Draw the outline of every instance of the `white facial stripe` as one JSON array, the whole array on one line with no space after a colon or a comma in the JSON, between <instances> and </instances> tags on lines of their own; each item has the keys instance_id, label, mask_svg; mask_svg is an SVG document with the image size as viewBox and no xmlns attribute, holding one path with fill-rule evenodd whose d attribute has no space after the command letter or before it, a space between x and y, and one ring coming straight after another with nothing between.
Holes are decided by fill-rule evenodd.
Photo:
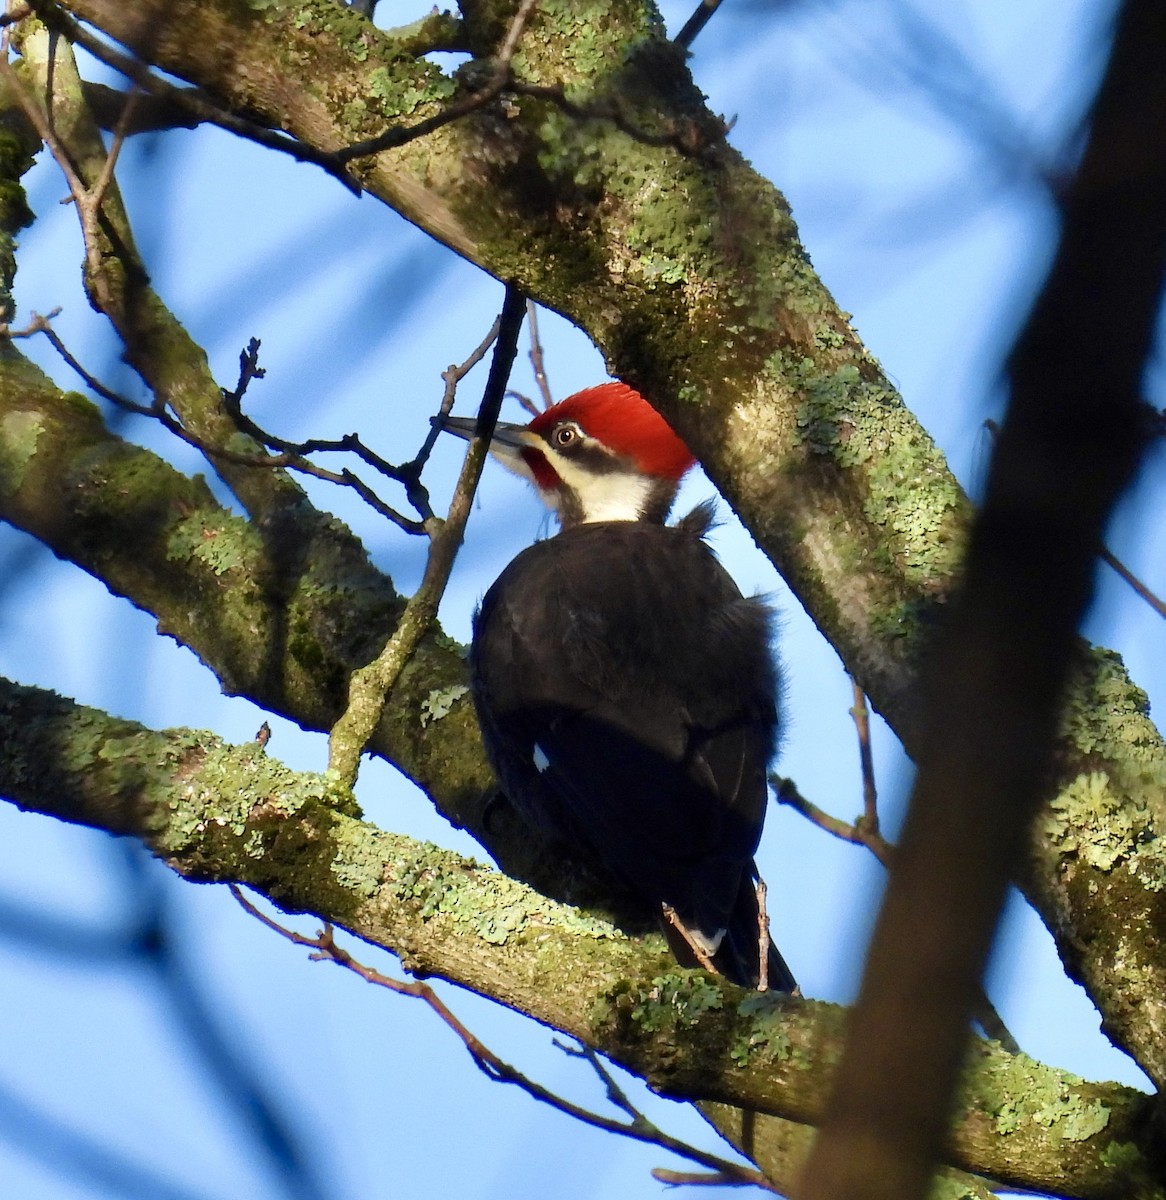
<instances>
[{"instance_id":1,"label":"white facial stripe","mask_svg":"<svg viewBox=\"0 0 1166 1200\"><path fill-rule=\"evenodd\" d=\"M617 470L599 474L589 472L565 457L548 448L543 452L565 486L577 497L583 522L636 520L640 518L649 499L653 484L651 478Z\"/></svg>"},{"instance_id":2,"label":"white facial stripe","mask_svg":"<svg viewBox=\"0 0 1166 1200\"><path fill-rule=\"evenodd\" d=\"M654 480L628 471L614 470L599 474L591 473L570 459L558 453L535 435L529 435L531 444L545 457L562 482L562 488L542 489L539 485L536 476L518 450L509 446L492 448L491 454L510 471L534 483L542 500L555 511L561 508L561 490L567 490L577 498L582 522L615 521L634 521L640 519L651 496Z\"/></svg>"},{"instance_id":3,"label":"white facial stripe","mask_svg":"<svg viewBox=\"0 0 1166 1200\"><path fill-rule=\"evenodd\" d=\"M544 772L550 765L549 760L541 746L535 743L533 749L532 760L536 770L540 773Z\"/></svg>"}]
</instances>

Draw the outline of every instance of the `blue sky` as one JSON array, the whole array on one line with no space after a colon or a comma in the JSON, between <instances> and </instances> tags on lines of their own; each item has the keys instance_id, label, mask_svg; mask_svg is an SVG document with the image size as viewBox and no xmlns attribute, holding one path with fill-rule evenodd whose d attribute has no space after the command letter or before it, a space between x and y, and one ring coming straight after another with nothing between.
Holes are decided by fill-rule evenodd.
<instances>
[{"instance_id":1,"label":"blue sky","mask_svg":"<svg viewBox=\"0 0 1166 1200\"><path fill-rule=\"evenodd\" d=\"M605 1200L657 1194L652 1165L680 1166L662 1153L583 1128L484 1078L423 1006L386 995L282 942L241 912L224 889L187 885L110 839L0 806L0 966L8 1042L0 1059L0 1195L49 1200L125 1195L219 1198L447 1196ZM823 0L771 5L728 1L697 43L693 68L714 109L737 117L733 142L788 195L813 262L973 494L988 453L982 421L1000 410L999 362L1051 246L1053 212L1039 175L1088 100L1109 6L1082 0L944 4L942 14L876 0ZM285 436L335 436L355 428L391 459L419 443L441 392L440 370L474 347L498 310L502 288L367 197L358 202L323 175L210 130L131 144L120 168L136 229L159 291L206 348L222 383L233 384L240 347L258 335L268 376L249 392L251 412ZM159 727L188 724L246 741L267 716L245 701L226 699L190 653L154 635L152 621L8 529L0 529L0 672ZM881 877L877 863L783 810L772 811L760 859L778 940L809 996L851 1000ZM848 682L835 657L744 532L727 521L715 544L742 586L771 594L780 611L790 716L780 768L822 807L852 818L861 796ZM1084 994L1065 979L1040 923L1019 900L1012 904L993 970L993 996L1022 1046L1036 1057L1091 1077L1140 1082L1139 1071L1106 1043ZM105 380L132 393L136 385L79 293L80 242L59 175L42 163L28 181L39 222L22 240L18 319L64 305L56 327L70 348ZM473 606L503 563L547 527L527 486L497 470L487 473L441 617L448 632L466 640ZM216 1027L286 1113L311 1165L304 1189L288 1190L197 1051L197 1031ZM541 1029L471 995L445 988L450 1004L484 1041L545 1084L602 1107L601 1087ZM1106 571L1087 632L1120 652L1151 698L1164 694L1161 620ZM474 854L388 766L370 764L358 786L367 817L385 826ZM1164 473L1161 453L1113 527L1110 546L1161 595L1166 546L1148 514ZM425 550L343 495L312 485L313 498L359 530L377 562L407 590L418 580ZM579 332L547 313L542 324L552 385L558 397L603 378L601 359ZM146 907L167 925L184 975L176 979L117 952L126 914ZM880 724L874 744L885 820L893 831L910 774L893 738ZM277 720L270 751L297 768L323 768L324 740ZM649 1097L644 1101L669 1132L717 1146L693 1112ZM91 1142L145 1171L140 1191L110 1190ZM121 429L195 472L201 463L137 421ZM434 478L452 479L461 447L442 447ZM75 385L44 345L27 344L63 383ZM484 379L481 371L465 382L461 410L472 411ZM46 1160L74 1154L89 1172L59 1171ZM688 3L663 6L671 30L688 16ZM30 923L28 909L59 919L67 929ZM533 393L530 371L521 359L513 384ZM712 490L697 476L680 503ZM391 958L361 948L366 960L391 968ZM394 3L393 23L413 14Z\"/></svg>"}]
</instances>

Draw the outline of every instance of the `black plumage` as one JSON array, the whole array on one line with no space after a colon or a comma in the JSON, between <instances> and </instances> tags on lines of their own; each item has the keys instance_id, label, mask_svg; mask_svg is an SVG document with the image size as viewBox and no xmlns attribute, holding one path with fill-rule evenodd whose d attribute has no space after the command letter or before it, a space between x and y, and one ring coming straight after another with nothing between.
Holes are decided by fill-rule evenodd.
<instances>
[{"instance_id":1,"label":"black plumage","mask_svg":"<svg viewBox=\"0 0 1166 1200\"><path fill-rule=\"evenodd\" d=\"M520 553L490 588L475 619L471 664L473 694L489 757L504 791L528 822L552 837L582 848L650 905L670 905L687 928L714 949L711 962L726 976L749 987L758 981L758 916L753 858L767 805L766 768L775 748L777 677L771 647L771 614L762 599L744 597L703 539L712 510L704 505L672 527L648 521L595 521L574 525ZM779 953L770 948L769 986L792 991L796 983ZM679 937L669 937L678 955L696 961Z\"/></svg>"}]
</instances>

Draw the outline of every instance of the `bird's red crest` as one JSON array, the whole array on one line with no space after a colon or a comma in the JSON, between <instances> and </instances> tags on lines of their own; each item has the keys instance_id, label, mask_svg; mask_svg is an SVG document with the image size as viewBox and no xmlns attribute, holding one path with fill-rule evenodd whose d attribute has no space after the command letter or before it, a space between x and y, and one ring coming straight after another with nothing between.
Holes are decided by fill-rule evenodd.
<instances>
[{"instance_id":1,"label":"bird's red crest","mask_svg":"<svg viewBox=\"0 0 1166 1200\"><path fill-rule=\"evenodd\" d=\"M575 393L536 416L527 427L534 433L543 434L563 420L575 421L586 434L597 439L614 452L634 459L639 469L648 474L678 480L697 460L667 423L636 390L621 382L609 382ZM528 460L540 486L553 486L558 478L542 456L531 454ZM546 485L539 476L540 470L550 472L552 478Z\"/></svg>"}]
</instances>

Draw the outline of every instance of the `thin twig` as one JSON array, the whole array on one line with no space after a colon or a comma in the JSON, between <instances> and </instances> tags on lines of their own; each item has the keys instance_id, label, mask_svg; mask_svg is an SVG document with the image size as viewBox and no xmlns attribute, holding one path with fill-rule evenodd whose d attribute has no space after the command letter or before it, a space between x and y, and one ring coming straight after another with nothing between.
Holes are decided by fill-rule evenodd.
<instances>
[{"instance_id":1,"label":"thin twig","mask_svg":"<svg viewBox=\"0 0 1166 1200\"><path fill-rule=\"evenodd\" d=\"M669 925L674 928L692 953L699 966L711 974L718 974L717 970L708 951L699 943L681 919L673 906L663 903L661 907L662 915Z\"/></svg>"},{"instance_id":2,"label":"thin twig","mask_svg":"<svg viewBox=\"0 0 1166 1200\"><path fill-rule=\"evenodd\" d=\"M723 1158L699 1150L664 1133L640 1110L634 1105L614 1076L593 1048L581 1042L573 1047L555 1039L555 1045L569 1056L582 1058L589 1063L605 1087L606 1098L630 1118L630 1124L610 1123L612 1131L671 1150L714 1170L736 1184L757 1186L770 1191L777 1191L756 1169L741 1166Z\"/></svg>"},{"instance_id":3,"label":"thin twig","mask_svg":"<svg viewBox=\"0 0 1166 1200\"><path fill-rule=\"evenodd\" d=\"M686 49L690 47L693 42L720 6L722 0L701 0L701 2L677 35L673 40L675 44Z\"/></svg>"},{"instance_id":4,"label":"thin twig","mask_svg":"<svg viewBox=\"0 0 1166 1200\"><path fill-rule=\"evenodd\" d=\"M609 1100L632 1119L628 1124L578 1106L532 1080L490 1050L456 1016L429 985L422 980L400 981L360 962L336 942L332 924L326 923L314 939L286 928L258 909L234 883L228 885L234 897L248 913L274 932L297 945L310 949L314 961L329 961L358 975L367 982L422 1001L457 1035L478 1068L492 1080L515 1085L531 1097L592 1127L658 1146L723 1174L727 1181L775 1190L760 1173L703 1151L666 1134L636 1109L594 1051L581 1044L577 1049L555 1042L566 1053L586 1059L604 1082Z\"/></svg>"},{"instance_id":5,"label":"thin twig","mask_svg":"<svg viewBox=\"0 0 1166 1200\"><path fill-rule=\"evenodd\" d=\"M852 823L836 818L811 802L802 795L793 780L771 774L769 780L778 802L789 806L823 830L840 839L851 843L866 846L885 867L890 867L893 855L893 846L876 830L872 832L866 829L862 817Z\"/></svg>"},{"instance_id":6,"label":"thin twig","mask_svg":"<svg viewBox=\"0 0 1166 1200\"><path fill-rule=\"evenodd\" d=\"M827 813L802 796L793 781L770 775L770 781L779 802L788 805L819 827L842 840L867 847L885 868L891 867L895 848L880 832L870 733L869 713L864 692L856 681L852 680L854 704L850 711L858 736L863 783L864 811L853 823L847 823ZM996 1040L1011 1053L1018 1053L1021 1049L982 987L975 1006L974 1016L988 1037Z\"/></svg>"},{"instance_id":7,"label":"thin twig","mask_svg":"<svg viewBox=\"0 0 1166 1200\"><path fill-rule=\"evenodd\" d=\"M428 493L421 483L421 474L441 433L444 418L449 415L456 397L457 386L473 367L479 364L499 334L500 319L496 319L488 334L462 364L452 364L441 374L445 386L437 414L431 421L429 431L416 456L398 469L406 479L412 480L428 504Z\"/></svg>"},{"instance_id":8,"label":"thin twig","mask_svg":"<svg viewBox=\"0 0 1166 1200\"><path fill-rule=\"evenodd\" d=\"M1098 555L1108 565L1148 604L1161 616L1166 618L1166 603L1154 593L1119 560L1107 548L1103 547Z\"/></svg>"},{"instance_id":9,"label":"thin twig","mask_svg":"<svg viewBox=\"0 0 1166 1200\"><path fill-rule=\"evenodd\" d=\"M13 329L8 325L0 325L0 336L12 340L31 337L44 332L49 323L63 312L61 306L57 306L48 313L43 315L33 312L29 323L21 329Z\"/></svg>"},{"instance_id":10,"label":"thin twig","mask_svg":"<svg viewBox=\"0 0 1166 1200\"><path fill-rule=\"evenodd\" d=\"M551 407L554 401L546 372L544 354L539 334L537 311L537 306L533 300L528 300L527 313L530 341L529 355L536 381L542 397L544 409Z\"/></svg>"},{"instance_id":11,"label":"thin twig","mask_svg":"<svg viewBox=\"0 0 1166 1200\"><path fill-rule=\"evenodd\" d=\"M724 1172L719 1171L702 1173L673 1171L665 1168L653 1168L650 1173L655 1180L669 1186L764 1186L751 1179L735 1178Z\"/></svg>"},{"instance_id":12,"label":"thin twig","mask_svg":"<svg viewBox=\"0 0 1166 1200\"><path fill-rule=\"evenodd\" d=\"M110 148L106 155L100 174L89 191L89 200L95 213L99 210L113 178L115 167L125 142L134 112L140 101L142 93L135 86L129 93L113 130Z\"/></svg>"},{"instance_id":13,"label":"thin twig","mask_svg":"<svg viewBox=\"0 0 1166 1200\"><path fill-rule=\"evenodd\" d=\"M422 584L408 602L395 631L377 658L351 675L346 710L332 728L329 739L329 768L351 787L355 783L360 757L382 714L387 697L420 640L432 625L462 538L516 352L525 308L525 296L508 284L490 370L479 412L475 437L470 444L445 522L431 517L424 523L431 542Z\"/></svg>"},{"instance_id":14,"label":"thin twig","mask_svg":"<svg viewBox=\"0 0 1166 1200\"><path fill-rule=\"evenodd\" d=\"M349 470L331 471L307 459L296 446L280 454L253 454L229 450L210 443L192 432L177 418L160 406L139 404L109 388L89 372L75 357L52 327L50 321L59 309L45 317L35 314L23 330L0 329L0 335L11 338L31 336L40 332L48 339L64 362L74 370L90 390L124 411L156 420L171 434L214 461L265 469L288 469L354 490L369 507L408 533L418 535L425 532L424 523L407 517L388 504L362 480ZM374 466L381 464L392 477L394 469L361 444L354 434L335 443L303 444L310 449L351 450Z\"/></svg>"},{"instance_id":15,"label":"thin twig","mask_svg":"<svg viewBox=\"0 0 1166 1200\"><path fill-rule=\"evenodd\" d=\"M865 693L857 681L852 679L854 704L850 711L858 737L863 788L863 799L864 807L862 821L865 829L876 836L879 832L879 823L876 786L871 743L869 714Z\"/></svg>"},{"instance_id":16,"label":"thin twig","mask_svg":"<svg viewBox=\"0 0 1166 1200\"><path fill-rule=\"evenodd\" d=\"M351 145L337 152L336 159L342 163L398 147L429 134L484 107L498 97L512 82L512 59L526 23L539 0L522 0L509 28L487 81L481 88L446 107L440 112L409 126L395 126L374 137Z\"/></svg>"},{"instance_id":17,"label":"thin twig","mask_svg":"<svg viewBox=\"0 0 1166 1200\"><path fill-rule=\"evenodd\" d=\"M93 209L89 203L89 191L56 136L48 110L42 106L26 86L10 60L5 56L0 56L0 75L43 143L49 150L65 177L71 197L77 208L81 220L86 248L86 262L94 269L94 257L97 253L95 246L90 244L96 238L91 238Z\"/></svg>"},{"instance_id":18,"label":"thin twig","mask_svg":"<svg viewBox=\"0 0 1166 1200\"><path fill-rule=\"evenodd\" d=\"M218 105L201 89L175 86L152 72L145 66L97 37L56 5L30 0L31 6L46 24L61 31L71 42L82 47L100 61L120 73L149 95L187 110L203 122L209 122L240 136L304 162L318 165L356 195L361 195L362 187L347 171L343 161L336 156L231 112Z\"/></svg>"},{"instance_id":19,"label":"thin twig","mask_svg":"<svg viewBox=\"0 0 1166 1200\"><path fill-rule=\"evenodd\" d=\"M159 417L154 407L139 404L110 389L88 371L70 351L51 325L51 320L62 311L58 307L45 316L34 313L28 325L21 331L4 331L7 337L31 336L37 333L43 334L61 358L84 382L88 388L104 399L123 410L150 417Z\"/></svg>"},{"instance_id":20,"label":"thin twig","mask_svg":"<svg viewBox=\"0 0 1166 1200\"><path fill-rule=\"evenodd\" d=\"M252 338L241 353L239 382L234 390L222 389L223 407L237 428L272 453L262 456L250 456L249 465L288 468L354 489L376 511L386 516L406 532L413 534L425 533L424 521L433 516L426 489L421 485L419 475L410 466L396 467L366 445L356 433L346 434L337 439L312 438L297 442L289 441L267 431L242 411L242 400L252 380L265 377L266 371L258 365L259 339ZM380 474L405 487L407 497L420 515L420 520L409 519L386 504L357 476L347 469L336 472L325 469L310 461L307 456L316 453L351 453Z\"/></svg>"}]
</instances>

